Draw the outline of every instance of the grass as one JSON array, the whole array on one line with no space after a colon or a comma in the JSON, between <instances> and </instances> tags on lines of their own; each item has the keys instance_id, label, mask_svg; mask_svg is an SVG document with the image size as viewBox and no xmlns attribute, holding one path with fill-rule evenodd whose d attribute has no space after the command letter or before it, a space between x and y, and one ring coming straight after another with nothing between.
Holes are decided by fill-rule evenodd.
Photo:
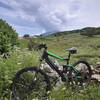
<instances>
[{"instance_id":1,"label":"grass","mask_svg":"<svg viewBox=\"0 0 100 100\"><path fill-rule=\"evenodd\" d=\"M71 87L69 87L65 88L61 86L59 89L60 90L54 90L51 95L51 98L54 98L49 100L99 100L100 98L100 89L99 91L100 87L99 85L97 86L98 85L93 85L91 86L90 86L85 89L78 91L74 90L73 91Z\"/></svg>"},{"instance_id":2,"label":"grass","mask_svg":"<svg viewBox=\"0 0 100 100\"><path fill-rule=\"evenodd\" d=\"M37 43L46 43L48 46L48 50L52 52L61 56L66 57L68 53L65 49L72 47L77 47L78 53L74 55L72 55L71 63L73 63L78 60L81 59L86 59L91 65L95 65L96 63L96 62L100 61L100 35L89 38L89 37L82 36L78 34L69 34L67 35L56 36L51 36L44 38L34 38L33 41ZM19 47L14 50L14 51L9 54L11 54L10 58L6 59L3 59L0 55L0 100L11 100L11 95L10 86L12 82L12 78L13 78L16 72L24 67L33 66L37 66L39 62L38 63L39 56L37 52L33 51L28 51L27 46L29 40L25 39L20 39L19 42ZM69 88L65 89L64 90L62 85L58 90L53 90L49 98L49 100L99 100L100 96L100 87L99 85L97 86L91 86L86 89L86 90L79 92L74 91Z\"/></svg>"}]
</instances>

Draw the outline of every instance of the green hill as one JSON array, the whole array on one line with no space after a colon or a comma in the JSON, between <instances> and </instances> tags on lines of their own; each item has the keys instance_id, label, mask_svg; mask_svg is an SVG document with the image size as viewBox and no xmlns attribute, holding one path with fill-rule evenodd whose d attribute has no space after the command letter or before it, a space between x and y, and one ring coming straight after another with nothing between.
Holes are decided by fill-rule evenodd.
<instances>
[{"instance_id":1,"label":"green hill","mask_svg":"<svg viewBox=\"0 0 100 100\"><path fill-rule=\"evenodd\" d=\"M51 51L57 54L59 54L63 56L65 56L67 54L65 49L72 47L77 47L78 51L78 52L75 56L74 54L74 58L77 60L78 59L84 59L84 58L91 62L92 64L94 63L95 65L96 61L100 61L100 35L95 35L91 37L86 36L82 35L79 34L81 33L66 34L66 32L63 33L59 33L58 35L51 35L47 37L33 38L33 41L37 43L42 43L40 42L46 43Z\"/></svg>"},{"instance_id":2,"label":"green hill","mask_svg":"<svg viewBox=\"0 0 100 100\"><path fill-rule=\"evenodd\" d=\"M90 36L88 37L96 35L100 35L100 27L86 27L82 29L78 29L69 31L55 32L52 33L52 32L48 34L48 32L46 35L46 33L42 35L47 36L51 35L55 36L62 35L67 34L65 35L69 34L73 34L77 33L75 34L79 33L81 35Z\"/></svg>"},{"instance_id":3,"label":"green hill","mask_svg":"<svg viewBox=\"0 0 100 100\"><path fill-rule=\"evenodd\" d=\"M59 32L59 34L55 35L55 34L47 36L47 37L40 36L33 38L24 38L18 39L19 43L19 46L15 48L16 49L12 52L10 52L10 56L11 55L8 59L3 59L1 55L0 58L0 100L12 100L11 97L11 88L12 80L16 72L24 67L32 66L36 66L40 63L38 62L39 56L39 54L35 51L30 51L27 49L28 47L29 42L32 42L33 44L38 43L46 43L48 47L48 50L56 54L61 56L66 57L68 53L66 50L68 48L73 47L77 47L78 52L74 55L72 55L71 59L71 63L73 63L78 60L81 59L86 59L91 65L95 66L96 62L100 61L100 35L95 35L91 36L81 35L78 30L67 34L67 32ZM79 92L76 91L78 90L72 91L70 87L68 87L65 89L64 90L65 86L62 85L58 90L53 90L48 100L99 100L100 98L100 87L97 83L97 85L93 85L86 88ZM67 62L60 62L60 64L65 63Z\"/></svg>"}]
</instances>

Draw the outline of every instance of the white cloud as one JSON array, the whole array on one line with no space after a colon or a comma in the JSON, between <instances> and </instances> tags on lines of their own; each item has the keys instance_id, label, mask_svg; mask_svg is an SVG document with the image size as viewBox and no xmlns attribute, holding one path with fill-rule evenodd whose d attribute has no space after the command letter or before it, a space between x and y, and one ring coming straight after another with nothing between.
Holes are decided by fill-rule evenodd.
<instances>
[{"instance_id":1,"label":"white cloud","mask_svg":"<svg viewBox=\"0 0 100 100\"><path fill-rule=\"evenodd\" d=\"M62 30L73 29L82 27L87 26L98 26L100 25L100 21L99 20L100 16L99 12L100 6L99 7L100 1L98 0L61 0L30 0L32 1L26 0L22 0L24 1L18 0L0 0L1 4L0 10L0 14L1 18L3 18L7 20L7 21L13 25L17 26L17 31L20 32L25 33L25 31L29 31L29 33L33 31L34 31L33 34L36 30L36 34L38 31L39 33L44 31L48 32L49 31ZM25 30L24 28L25 26ZM21 31L22 30L24 31Z\"/></svg>"}]
</instances>

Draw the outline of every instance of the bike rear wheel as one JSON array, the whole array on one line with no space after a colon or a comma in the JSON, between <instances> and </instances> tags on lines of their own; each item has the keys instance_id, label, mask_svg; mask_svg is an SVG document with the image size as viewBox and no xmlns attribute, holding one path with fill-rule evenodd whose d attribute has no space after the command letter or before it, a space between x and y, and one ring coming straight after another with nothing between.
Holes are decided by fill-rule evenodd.
<instances>
[{"instance_id":1,"label":"bike rear wheel","mask_svg":"<svg viewBox=\"0 0 100 100\"><path fill-rule=\"evenodd\" d=\"M79 72L79 74L75 75L74 79L75 81L73 82L77 85L86 86L90 83L91 79L92 71L90 66L88 62L84 61L79 61L77 62L73 65L75 69L75 70Z\"/></svg>"},{"instance_id":2,"label":"bike rear wheel","mask_svg":"<svg viewBox=\"0 0 100 100\"><path fill-rule=\"evenodd\" d=\"M19 71L18 71L13 80L12 90L13 98L16 100L28 100L45 98L47 96L47 92L50 91L51 88L50 85L51 87L50 82L48 76L40 69L39 69L36 67L28 67L30 68L25 68Z\"/></svg>"}]
</instances>

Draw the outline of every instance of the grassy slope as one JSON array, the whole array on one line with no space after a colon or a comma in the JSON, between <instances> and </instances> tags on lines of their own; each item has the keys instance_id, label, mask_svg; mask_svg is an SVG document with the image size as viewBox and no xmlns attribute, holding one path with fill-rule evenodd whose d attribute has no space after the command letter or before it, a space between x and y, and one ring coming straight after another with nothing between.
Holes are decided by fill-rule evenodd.
<instances>
[{"instance_id":1,"label":"grassy slope","mask_svg":"<svg viewBox=\"0 0 100 100\"><path fill-rule=\"evenodd\" d=\"M56 36L58 37L51 36L46 38L41 39L43 40L39 39L38 38L38 42L41 42L39 43L43 42L47 44L49 48L48 49L53 52L57 54L62 56L66 56L67 54L66 49L69 48L73 47L77 47L78 52L75 56L74 54L74 59L73 57L72 62L76 60L84 58L88 60L91 64L94 64L98 61L100 61L100 34L99 36L90 37L82 36L78 34L69 34L67 35ZM35 41L37 42L36 39ZM99 48L97 48L98 46Z\"/></svg>"},{"instance_id":2,"label":"grassy slope","mask_svg":"<svg viewBox=\"0 0 100 100\"><path fill-rule=\"evenodd\" d=\"M74 55L71 61L72 63L77 60L81 58L83 58L87 59L90 64L94 64L95 66L95 62L100 61L100 58L97 56L100 55L100 48L98 48L96 47L98 46L100 47L100 35L98 36L92 37L90 38L81 36L77 34L67 34L69 35L64 35L58 36L56 37L52 36L45 38L39 39L33 39L34 42L38 42L39 43L43 42L47 44L49 48L48 49L54 53L63 56L67 57L66 56L67 54L65 49L68 48L75 46L78 50L78 54ZM21 69L23 67L37 65L38 63L38 57L37 52L31 51L31 52L26 49L28 41L29 40L18 40L20 41L19 50L17 47L16 51L12 52L10 58L6 60L2 59L2 57L0 57L0 100L10 100L10 92L9 88L12 81L12 77L13 77L17 70ZM87 89L83 94L81 93L71 94L73 93L70 89L66 90L61 90L61 89L57 91L53 91L50 98L56 98L53 100L95 100L93 99L100 100L98 99L100 96L100 87L92 87L94 88L89 88L87 92ZM91 95L92 97L89 96ZM52 100L54 99L49 99ZM85 95L86 93L86 97ZM90 93L87 93L88 92ZM79 97L81 98L78 98Z\"/></svg>"}]
</instances>

